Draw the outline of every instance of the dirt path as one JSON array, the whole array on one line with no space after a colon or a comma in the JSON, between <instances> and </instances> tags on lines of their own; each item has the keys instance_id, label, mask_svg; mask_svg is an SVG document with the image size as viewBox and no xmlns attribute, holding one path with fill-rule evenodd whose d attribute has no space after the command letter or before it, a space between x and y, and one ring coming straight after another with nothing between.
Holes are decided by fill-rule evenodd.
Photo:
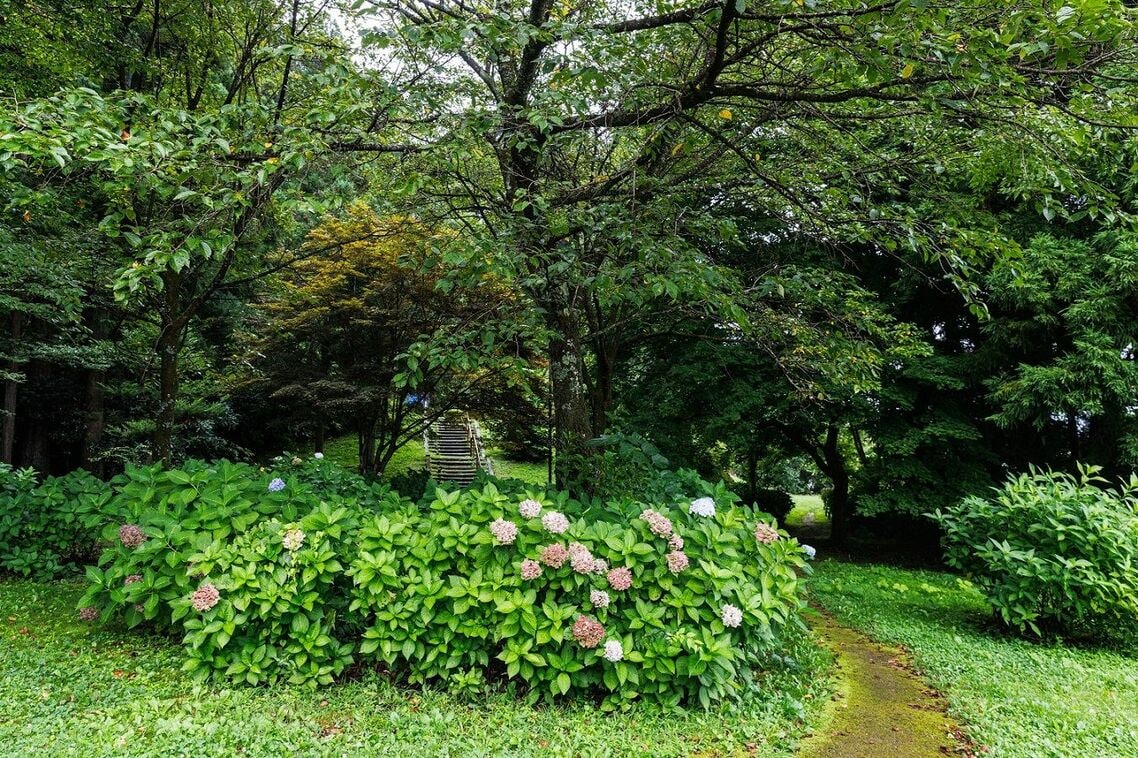
<instances>
[{"instance_id":1,"label":"dirt path","mask_svg":"<svg viewBox=\"0 0 1138 758\"><path fill-rule=\"evenodd\" d=\"M839 689L830 704L825 730L804 740L799 754L804 758L922 758L926 756L971 755L971 750L946 714L943 699L914 673L903 651L873 642L859 633L840 625L828 615L816 614L811 624L825 644L836 653L839 673Z\"/></svg>"}]
</instances>

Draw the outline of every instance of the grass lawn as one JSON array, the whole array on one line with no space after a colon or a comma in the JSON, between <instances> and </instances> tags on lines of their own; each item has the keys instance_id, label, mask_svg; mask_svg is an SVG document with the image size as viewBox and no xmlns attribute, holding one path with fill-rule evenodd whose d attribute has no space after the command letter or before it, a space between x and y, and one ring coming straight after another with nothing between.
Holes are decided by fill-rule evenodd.
<instances>
[{"instance_id":1,"label":"grass lawn","mask_svg":"<svg viewBox=\"0 0 1138 758\"><path fill-rule=\"evenodd\" d=\"M1039 644L1004 635L988 626L989 613L979 593L963 580L946 573L827 561L818 564L810 585L816 600L843 621L884 641L907 646L930 682L947 695L951 715L968 725L973 740L991 748L990 755L1022 758L1138 755L1138 652Z\"/></svg>"},{"instance_id":2,"label":"grass lawn","mask_svg":"<svg viewBox=\"0 0 1138 758\"><path fill-rule=\"evenodd\" d=\"M518 479L532 484L544 486L548 483L548 466L545 461L531 462L514 461L504 457L501 451L495 448L491 448L486 451L492 461L495 475L504 479Z\"/></svg>"},{"instance_id":3,"label":"grass lawn","mask_svg":"<svg viewBox=\"0 0 1138 758\"><path fill-rule=\"evenodd\" d=\"M446 755L791 755L796 739L807 727L802 717L817 714L812 705L825 699L823 670L828 659L804 638L794 647L795 662L766 675L763 690L735 709L670 713L646 706L619 714L606 714L584 704L561 707L528 707L504 694L479 699L476 705L438 691L399 689L374 676L318 690L284 686L269 688L196 686L181 673L182 651L173 641L140 633L117 633L77 622L74 606L81 591L76 584L44 584L0 580L0 741L5 756L44 755L359 755L425 756Z\"/></svg>"},{"instance_id":4,"label":"grass lawn","mask_svg":"<svg viewBox=\"0 0 1138 758\"><path fill-rule=\"evenodd\" d=\"M819 526L828 524L828 520L823 502L820 495L792 495L794 506L786 518L786 525L792 528L799 529L803 527L809 514L812 514L814 525Z\"/></svg>"}]
</instances>

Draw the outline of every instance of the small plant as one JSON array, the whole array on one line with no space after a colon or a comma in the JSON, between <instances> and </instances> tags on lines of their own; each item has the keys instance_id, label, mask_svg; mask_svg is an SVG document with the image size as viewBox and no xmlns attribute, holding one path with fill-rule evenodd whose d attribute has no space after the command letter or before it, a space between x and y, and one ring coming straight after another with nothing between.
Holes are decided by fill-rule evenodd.
<instances>
[{"instance_id":1,"label":"small plant","mask_svg":"<svg viewBox=\"0 0 1138 758\"><path fill-rule=\"evenodd\" d=\"M1138 614L1138 481L1135 477L1116 490L1107 489L1108 482L1098 476L1099 467L1080 467L1078 478L1064 473L1034 470L1013 478L991 498L968 497L952 508L931 515L943 530L947 563L965 573L984 594L1003 623L1015 629L1041 635L1047 630L1103 636L1134 631Z\"/></svg>"}]
</instances>

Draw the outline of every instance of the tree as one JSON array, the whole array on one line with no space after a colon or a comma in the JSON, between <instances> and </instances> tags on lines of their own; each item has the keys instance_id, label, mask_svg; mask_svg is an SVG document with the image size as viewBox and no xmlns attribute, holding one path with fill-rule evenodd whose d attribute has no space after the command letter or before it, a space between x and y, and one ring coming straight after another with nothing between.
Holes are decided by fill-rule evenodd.
<instances>
[{"instance_id":1,"label":"tree","mask_svg":"<svg viewBox=\"0 0 1138 758\"><path fill-rule=\"evenodd\" d=\"M278 275L249 326L256 386L289 405L295 415L319 428L332 422L355 430L358 439L360 473L381 473L395 452L451 408L466 408L487 386L507 383L524 366L516 358L525 348L509 352L480 345L480 360L462 364L455 348L447 360L435 360L412 352L422 339L445 335L451 340L491 318L508 319L512 308L510 293L488 280L481 287L439 288L443 272L430 263L432 248L439 246L440 234L409 218L380 218L364 206L355 205L344 220L327 219L309 234L299 260Z\"/></svg>"},{"instance_id":2,"label":"tree","mask_svg":"<svg viewBox=\"0 0 1138 758\"><path fill-rule=\"evenodd\" d=\"M953 260L963 264L972 249L991 245L991 234L968 228L949 213L922 219L888 196L930 167L950 165L983 146L1003 158L1007 193L1044 198L1082 189L1099 204L1092 177L1042 168L1056 159L1047 140L1024 137L1132 116L1118 97L1133 55L1133 26L1120 2L1046 12L1033 3L931 6L907 2L687 2L668 4L555 3L550 0L500 2L488 9L460 2L360 2L380 16L383 28L367 38L402 68L391 77L405 94L400 117L386 122L418 147L410 166L401 167L409 195L470 232L468 257L494 251L493 265L517 282L542 316L548 339L557 443L561 452L579 451L596 429L606 391L590 394L588 372L609 365L606 346L598 343L610 310L635 306L640 293L658 286L675 299L702 290L707 271L690 231L713 226L704 212L676 215L676 194L702 198L705 208L730 195L744 195L754 208L836 238L898 241L935 256L954 243ZM620 272L621 298L602 299L613 271ZM887 199L869 203L867 184Z\"/></svg>"},{"instance_id":3,"label":"tree","mask_svg":"<svg viewBox=\"0 0 1138 758\"><path fill-rule=\"evenodd\" d=\"M294 225L308 213L313 220L326 207L306 194L316 164L329 150L328 108L350 74L333 59L340 50L323 30L326 6L261 1L252 3L228 2L172 7L168 4L138 4L113 21L114 32L91 37L100 54L79 47L72 53L90 66L82 73L101 82L105 95L89 88L72 89L18 106L0 117L0 171L7 183L10 210L30 215L51 215L78 193L86 197L99 221L82 232L107 239L106 253L120 262L114 285L118 300L133 307L133 316L153 322L158 402L153 423L153 456L166 461L171 457L180 385L179 360L194 320L213 296L267 272L264 259L279 239L295 235ZM106 57L114 60L114 70L92 71Z\"/></svg>"}]
</instances>

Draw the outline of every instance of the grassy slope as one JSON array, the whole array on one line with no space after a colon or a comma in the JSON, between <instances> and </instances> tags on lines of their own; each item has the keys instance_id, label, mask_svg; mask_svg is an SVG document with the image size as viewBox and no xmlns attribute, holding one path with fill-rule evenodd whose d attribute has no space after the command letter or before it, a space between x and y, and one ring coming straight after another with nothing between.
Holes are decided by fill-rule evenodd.
<instances>
[{"instance_id":1,"label":"grassy slope","mask_svg":"<svg viewBox=\"0 0 1138 758\"><path fill-rule=\"evenodd\" d=\"M988 630L989 614L981 596L962 579L942 573L830 562L820 563L810 585L817 600L843 621L884 641L906 645L930 681L947 695L952 714L967 724L974 740L991 748L991 756L1034 758L1045 756L1121 756L1138 754L1138 653L1031 643Z\"/></svg>"},{"instance_id":2,"label":"grassy slope","mask_svg":"<svg viewBox=\"0 0 1138 758\"><path fill-rule=\"evenodd\" d=\"M398 689L375 677L317 690L283 686L272 688L196 687L180 673L181 651L176 644L158 637L98 630L75 620L76 585L0 581L0 740L4 755L283 755L394 755L399 756L468 755L787 755L802 730L803 705L824 700L817 673L826 660L811 644L798 644L801 665L770 674L761 695L753 695L741 709L691 713L665 713L647 706L614 716L580 704L564 708L528 707L506 694L480 699L476 706L437 691Z\"/></svg>"}]
</instances>

